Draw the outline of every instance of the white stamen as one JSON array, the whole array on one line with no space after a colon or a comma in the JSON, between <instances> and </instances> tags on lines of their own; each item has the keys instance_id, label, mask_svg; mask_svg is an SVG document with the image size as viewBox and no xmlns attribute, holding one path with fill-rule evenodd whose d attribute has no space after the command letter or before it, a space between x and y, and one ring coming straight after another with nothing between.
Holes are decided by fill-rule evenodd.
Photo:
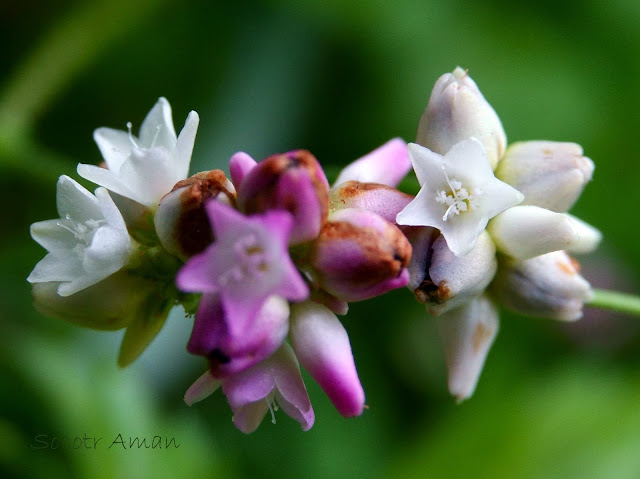
<instances>
[{"instance_id":1,"label":"white stamen","mask_svg":"<svg viewBox=\"0 0 640 479\"><path fill-rule=\"evenodd\" d=\"M265 399L267 403L269 410L271 414L272 420L271 419L272 424L276 424L275 412L273 411L277 410L277 406L275 405L275 401L272 405L272 403L267 396Z\"/></svg>"},{"instance_id":2,"label":"white stamen","mask_svg":"<svg viewBox=\"0 0 640 479\"><path fill-rule=\"evenodd\" d=\"M126 125L128 130L129 138L129 139L131 143L134 148L140 148L138 144L136 142L134 137L132 133L132 124L131 122L127 122Z\"/></svg>"},{"instance_id":3,"label":"white stamen","mask_svg":"<svg viewBox=\"0 0 640 479\"><path fill-rule=\"evenodd\" d=\"M454 179L450 179L444 165L442 165L442 170L450 192L449 194L444 190L438 191L435 198L436 202L448 206L448 207L443 217L443 221L447 221L450 215L458 215L462 212L472 210L478 206L478 198L483 196L482 190L478 188L474 194L470 193L468 189L463 187L463 184L459 181Z\"/></svg>"},{"instance_id":4,"label":"white stamen","mask_svg":"<svg viewBox=\"0 0 640 479\"><path fill-rule=\"evenodd\" d=\"M150 148L154 148L158 137L162 127L162 125L158 125L156 131L156 132L152 141Z\"/></svg>"}]
</instances>

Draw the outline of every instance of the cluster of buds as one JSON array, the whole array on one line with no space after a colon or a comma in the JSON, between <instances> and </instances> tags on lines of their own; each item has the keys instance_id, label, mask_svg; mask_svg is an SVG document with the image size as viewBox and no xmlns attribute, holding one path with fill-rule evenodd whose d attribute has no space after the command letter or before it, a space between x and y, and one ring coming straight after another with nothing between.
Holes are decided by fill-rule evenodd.
<instances>
[{"instance_id":1,"label":"cluster of buds","mask_svg":"<svg viewBox=\"0 0 640 479\"><path fill-rule=\"evenodd\" d=\"M136 359L160 331L172 307L180 305L195 319L186 350L205 359L207 370L184 394L190 405L221 389L232 408L234 424L246 434L255 430L268 412L281 408L307 431L314 423L314 413L299 369L302 364L344 417L359 416L366 404L347 332L338 316L348 313L348 303L372 298L395 288L408 287L438 320L445 347L451 393L461 400L472 394L488 351L498 331L498 304L528 315L577 320L591 291L569 254L593 251L600 239L600 232L567 213L590 178L594 167L576 144L531 141L508 146L499 118L465 71L459 69L438 79L419 126L416 144L394 139L345 167L331 187L321 166L309 151L299 150L273 155L259 162L241 151L229 159L229 177L219 169L187 176L199 119L193 111L177 137L169 103L162 97L143 121L139 134L101 127L93 136L105 160L103 166L78 165L78 175L99 185L94 195L69 177L61 176L57 191L58 219L32 224L31 234L48 252L29 276L37 309L85 327L105 330L126 329L117 362L124 367ZM415 197L395 189L412 167L422 188Z\"/></svg>"},{"instance_id":2,"label":"cluster of buds","mask_svg":"<svg viewBox=\"0 0 640 479\"><path fill-rule=\"evenodd\" d=\"M530 141L507 145L505 132L497 115L466 71L457 68L438 79L419 124L416 142L409 145L410 157L421 188L415 199L397 215L398 224L404 225L413 247L410 288L429 313L438 317L439 331L443 341L450 393L461 401L472 395L490 347L498 331L498 305L525 315L572 321L581 318L583 305L592 295L590 285L579 273L579 265L569 254L589 253L596 248L601 238L599 231L568 213L592 175L594 166L577 144L546 141Z\"/></svg>"},{"instance_id":3,"label":"cluster of buds","mask_svg":"<svg viewBox=\"0 0 640 479\"><path fill-rule=\"evenodd\" d=\"M39 310L85 327L107 330L126 328L118 361L124 367L138 357L161 329L171 308L180 305L195 317L187 351L206 358L207 371L185 394L187 404L203 399L220 385L232 408L234 424L245 433L255 430L268 410L282 409L306 430L314 424L314 413L302 378L299 363L314 377L343 417L360 416L366 401L346 331L337 315L346 315L349 302L367 299L408 284L411 244L392 219L412 198L392 189L411 168L406 143L396 138L346 168L332 189L319 163L309 151L299 150L271 156L258 163L243 151L232 156L229 163L230 180L222 170L206 171L187 177L198 121L197 113L191 112L180 135L176 137L169 103L162 97L143 121L138 139L131 132L100 128L93 135L105 161L104 166L78 165L79 175L100 185L94 195L66 175L60 178L57 193L59 218L32 224L31 236L49 251L27 279L33 283L34 302ZM378 187L397 196L392 210L381 203L377 213L367 208ZM390 185L372 185L371 174Z\"/></svg>"}]
</instances>

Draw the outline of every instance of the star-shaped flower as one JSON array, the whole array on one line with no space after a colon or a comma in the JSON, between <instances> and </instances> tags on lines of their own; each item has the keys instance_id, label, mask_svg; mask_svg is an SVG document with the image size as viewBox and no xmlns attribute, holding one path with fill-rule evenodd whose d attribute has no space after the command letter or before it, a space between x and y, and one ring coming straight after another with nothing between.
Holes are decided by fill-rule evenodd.
<instances>
[{"instance_id":1,"label":"star-shaped flower","mask_svg":"<svg viewBox=\"0 0 640 479\"><path fill-rule=\"evenodd\" d=\"M429 226L439 229L445 238L450 249L457 256L465 255L473 249L479 236L485 228L490 219L506 209L521 202L524 198L520 192L495 177L482 144L476 138L469 138L456 144L444 157L426 148L414 143L409 144L409 154L421 188L416 198L397 215L397 223L401 225L420 226Z\"/></svg>"},{"instance_id":2,"label":"star-shaped flower","mask_svg":"<svg viewBox=\"0 0 640 479\"><path fill-rule=\"evenodd\" d=\"M292 262L288 252L288 242L293 223L292 215L283 211L270 211L260 215L245 216L224 203L214 200L207 203L206 209L214 231L215 241L203 252L191 258L179 272L175 281L179 288L189 292L219 293L230 331L234 334L244 331L252 323L268 296L277 295L293 301L300 301L307 298L309 289Z\"/></svg>"},{"instance_id":3,"label":"star-shaped flower","mask_svg":"<svg viewBox=\"0 0 640 479\"><path fill-rule=\"evenodd\" d=\"M94 131L94 138L106 162L107 169L93 165L79 164L77 170L79 175L120 195L131 199L149 207L155 208L163 196L170 191L177 182L187 177L194 143L199 121L198 114L194 111L190 112L180 135L176 137L170 105L165 98L160 98L141 124L139 139L131 134L131 123L128 124L129 132L107 128L100 128Z\"/></svg>"},{"instance_id":4,"label":"star-shaped flower","mask_svg":"<svg viewBox=\"0 0 640 479\"><path fill-rule=\"evenodd\" d=\"M47 249L48 253L36 266L27 279L30 283L61 282L56 292L61 296L68 296L95 284L119 270L128 262L132 247L131 241L123 218L106 189L98 187L95 196L68 176L61 176L57 185L57 208L60 218L34 223L31 227L31 234L35 241Z\"/></svg>"}]
</instances>

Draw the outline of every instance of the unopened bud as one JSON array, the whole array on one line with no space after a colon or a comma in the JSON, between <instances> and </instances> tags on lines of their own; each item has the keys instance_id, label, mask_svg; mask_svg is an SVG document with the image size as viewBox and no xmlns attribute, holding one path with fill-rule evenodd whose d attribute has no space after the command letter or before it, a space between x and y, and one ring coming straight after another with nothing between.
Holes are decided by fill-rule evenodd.
<instances>
[{"instance_id":1,"label":"unopened bud","mask_svg":"<svg viewBox=\"0 0 640 479\"><path fill-rule=\"evenodd\" d=\"M475 83L469 76L467 71L457 67L453 72L441 76L437 81L433 89L427 106L420 120L415 142L441 155L446 154L456 143L473 136L480 141L484 147L493 169L495 169L506 148L506 135L498 116L492 107L485 99Z\"/></svg>"},{"instance_id":2,"label":"unopened bud","mask_svg":"<svg viewBox=\"0 0 640 479\"><path fill-rule=\"evenodd\" d=\"M594 169L594 165L591 160L583 155L583 151L579 144L547 141L530 141L515 143L509 146L495 174L498 178L508 183L525 195L522 205L534 205L558 212L566 212L571 208L578 198L587 182L591 180Z\"/></svg>"},{"instance_id":3,"label":"unopened bud","mask_svg":"<svg viewBox=\"0 0 640 479\"><path fill-rule=\"evenodd\" d=\"M522 261L506 258L501 259L498 271L490 289L495 298L509 309L522 314L540 317L544 317L566 321L574 321L581 317L584 303L592 297L592 291L590 285L579 273L578 263L563 251L557 251Z\"/></svg>"},{"instance_id":4,"label":"unopened bud","mask_svg":"<svg viewBox=\"0 0 640 479\"><path fill-rule=\"evenodd\" d=\"M346 181L333 188L330 192L330 206L331 210L336 210L346 208L357 208L366 210L377 214L388 221L395 223L397 214L401 211L413 200L413 196L399 191L383 184L373 183L364 183L356 181Z\"/></svg>"},{"instance_id":5,"label":"unopened bud","mask_svg":"<svg viewBox=\"0 0 640 479\"><path fill-rule=\"evenodd\" d=\"M203 251L214 239L212 229L205 210L205 202L212 200L218 200L230 205L235 205L235 189L222 170L212 170L199 173L177 183L171 192L164 196L160 203L155 216L155 224L156 232L164 248L170 253L182 259L188 258Z\"/></svg>"},{"instance_id":6,"label":"unopened bud","mask_svg":"<svg viewBox=\"0 0 640 479\"><path fill-rule=\"evenodd\" d=\"M412 276L410 285L417 299L425 305L429 314L438 315L462 305L485 290L493 278L497 269L496 250L493 242L487 233L483 232L479 237L474 250L463 256L457 256L448 248L445 238L441 235L431 235L432 242L425 244L430 253L426 259L424 254L417 253L410 266ZM415 252L418 244L412 243Z\"/></svg>"},{"instance_id":7,"label":"unopened bud","mask_svg":"<svg viewBox=\"0 0 640 479\"><path fill-rule=\"evenodd\" d=\"M409 279L407 267L411 256L411 246L406 238L397 227L374 213L356 209L343 209L332 213L316 241L312 244L310 262L316 282L329 293L344 301L359 301L379 295L389 290L405 286Z\"/></svg>"},{"instance_id":8,"label":"unopened bud","mask_svg":"<svg viewBox=\"0 0 640 479\"><path fill-rule=\"evenodd\" d=\"M295 217L290 239L292 245L312 240L317 236L328 214L329 199L328 194L329 186L325 175L320 165L312 154L305 150L297 150L286 153L270 156L251 169L243 178L238 194L239 209L247 214L261 213L270 210L277 209L289 211Z\"/></svg>"}]
</instances>

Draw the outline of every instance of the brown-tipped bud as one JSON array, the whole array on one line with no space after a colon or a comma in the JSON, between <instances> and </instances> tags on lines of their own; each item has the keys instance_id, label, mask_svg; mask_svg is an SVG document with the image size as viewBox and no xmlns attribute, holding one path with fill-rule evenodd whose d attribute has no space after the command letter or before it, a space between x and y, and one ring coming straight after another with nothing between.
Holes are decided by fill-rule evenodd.
<instances>
[{"instance_id":1,"label":"brown-tipped bud","mask_svg":"<svg viewBox=\"0 0 640 479\"><path fill-rule=\"evenodd\" d=\"M582 317L582 309L585 302L591 299L593 293L589 284L579 273L579 264L563 251L557 251L522 261L506 258L501 260L496 276L490 288L491 292L496 299L508 308L525 315L544 317L566 321L574 321Z\"/></svg>"},{"instance_id":2,"label":"brown-tipped bud","mask_svg":"<svg viewBox=\"0 0 640 479\"><path fill-rule=\"evenodd\" d=\"M180 258L185 259L203 251L214 239L212 230L204 207L206 202L210 200L218 200L235 207L236 199L235 190L232 184L221 170L212 170L199 173L177 183L169 194L163 196L155 216L155 224L156 232L164 248L169 252Z\"/></svg>"},{"instance_id":3,"label":"brown-tipped bud","mask_svg":"<svg viewBox=\"0 0 640 479\"><path fill-rule=\"evenodd\" d=\"M411 256L411 246L406 238L397 227L374 213L356 209L343 209L332 213L316 241L312 244L310 262L316 280L320 287L332 295L344 301L357 301L366 299L382 294L387 291L407 285L409 278L407 267Z\"/></svg>"},{"instance_id":4,"label":"brown-tipped bud","mask_svg":"<svg viewBox=\"0 0 640 479\"><path fill-rule=\"evenodd\" d=\"M240 210L248 214L259 213L275 209L290 211L294 218L294 224L290 239L290 244L297 244L312 240L317 236L327 217L329 208L328 183L322 168L314 156L306 150L297 150L286 153L270 156L253 168L243 179L238 194L238 205Z\"/></svg>"},{"instance_id":5,"label":"brown-tipped bud","mask_svg":"<svg viewBox=\"0 0 640 479\"><path fill-rule=\"evenodd\" d=\"M330 193L330 206L332 210L336 210L346 208L358 208L373 212L390 222L395 223L397 214L409 204L413 200L413 196L402 192L384 184L374 183L364 183L357 181L346 181L333 188Z\"/></svg>"}]
</instances>

